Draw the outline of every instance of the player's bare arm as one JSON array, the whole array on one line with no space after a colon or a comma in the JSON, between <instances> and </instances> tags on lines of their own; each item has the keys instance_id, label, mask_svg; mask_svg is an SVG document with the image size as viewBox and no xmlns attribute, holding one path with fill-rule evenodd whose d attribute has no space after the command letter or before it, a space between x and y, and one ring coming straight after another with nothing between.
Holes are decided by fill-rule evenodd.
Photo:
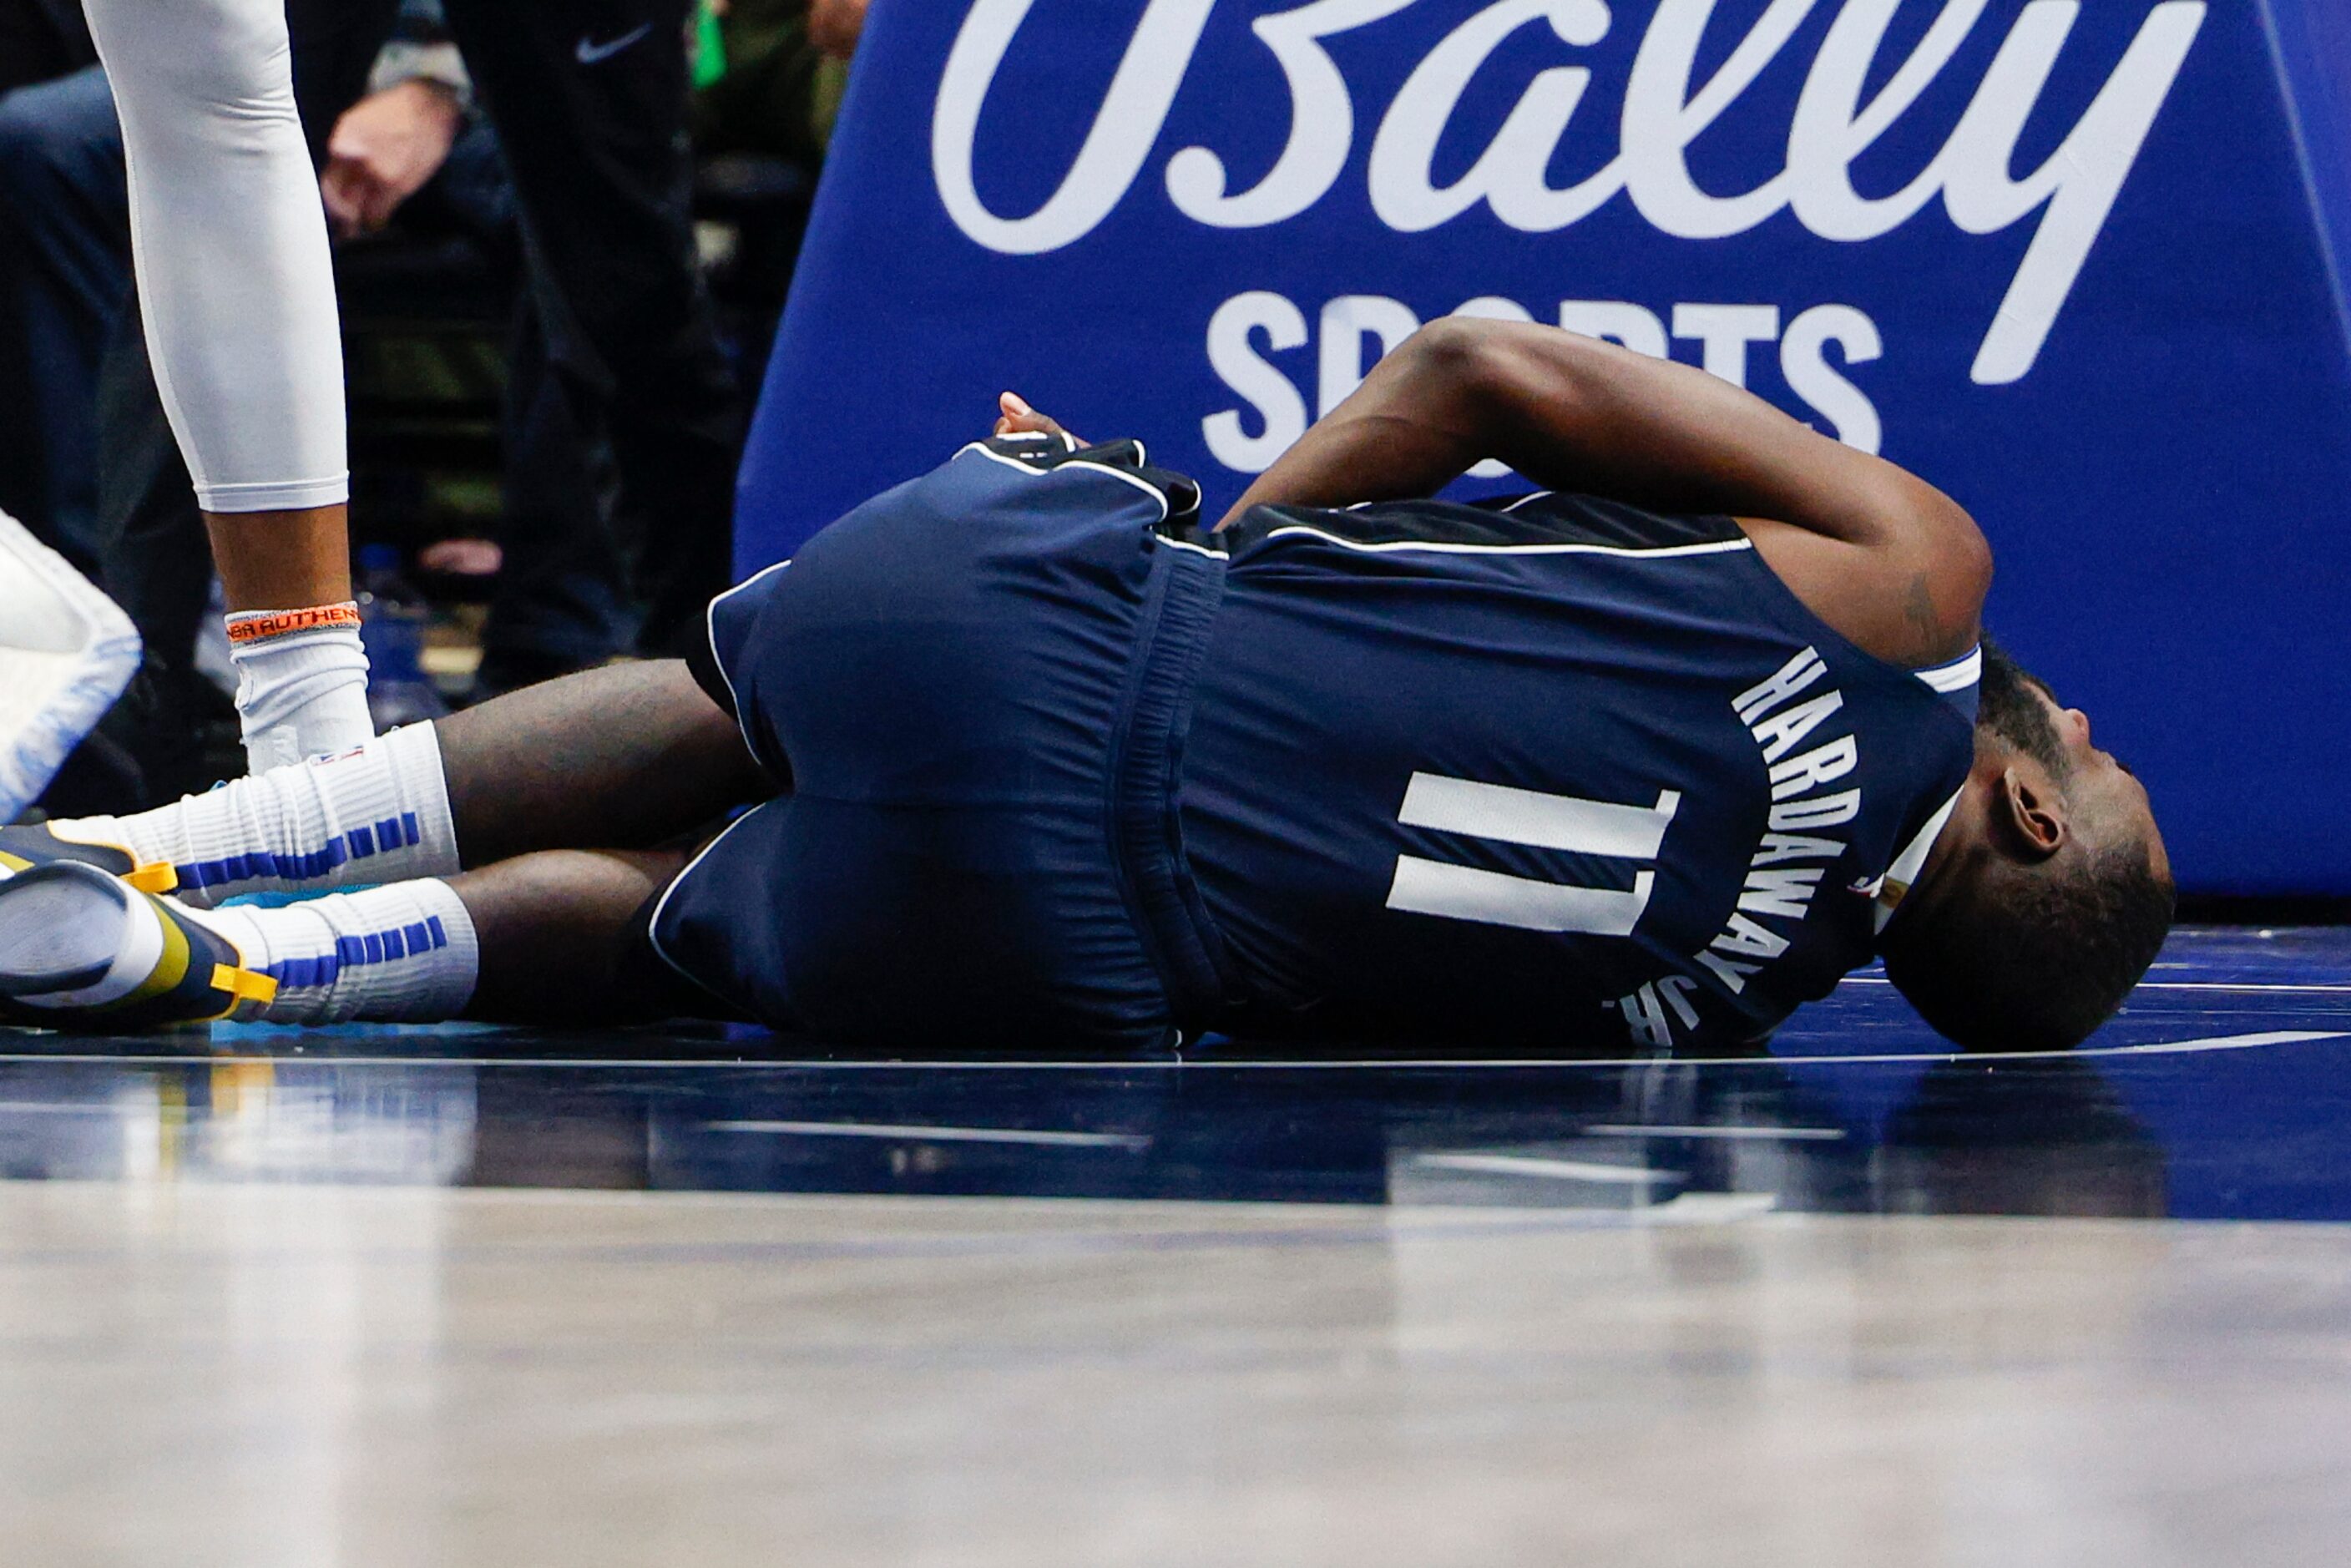
<instances>
[{"instance_id":1,"label":"player's bare arm","mask_svg":"<svg viewBox=\"0 0 2351 1568\"><path fill-rule=\"evenodd\" d=\"M1758 398L1709 374L1552 328L1451 318L1428 326L1374 368L1362 386L1251 486L1224 521L1259 505L1331 506L1429 496L1481 459L1498 457L1533 482L1663 511L1733 516L1779 576L1821 618L1869 653L1905 665L1925 666L1962 654L1975 644L1992 569L1990 549L1971 517L1947 496L1898 466L1823 436Z\"/></svg>"}]
</instances>

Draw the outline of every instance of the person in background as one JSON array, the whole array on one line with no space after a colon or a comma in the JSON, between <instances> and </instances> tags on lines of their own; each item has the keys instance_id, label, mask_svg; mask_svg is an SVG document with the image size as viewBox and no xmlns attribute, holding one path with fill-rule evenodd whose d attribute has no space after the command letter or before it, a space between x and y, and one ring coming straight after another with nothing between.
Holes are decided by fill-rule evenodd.
<instances>
[{"instance_id":1,"label":"person in background","mask_svg":"<svg viewBox=\"0 0 2351 1568\"><path fill-rule=\"evenodd\" d=\"M373 734L366 700L367 670L349 560L349 473L340 338L332 266L295 88L282 0L83 0L83 10L111 89L122 144L141 340L153 366L152 384L180 471L193 486L222 590L244 746L250 768L264 768L354 746Z\"/></svg>"},{"instance_id":2,"label":"person in background","mask_svg":"<svg viewBox=\"0 0 2351 1568\"><path fill-rule=\"evenodd\" d=\"M443 30L437 0L413 0L402 7L393 37L379 50L365 96L339 117L328 137L319 186L331 229L337 239L349 240L376 234L443 169L467 124L473 89L460 54Z\"/></svg>"},{"instance_id":3,"label":"person in background","mask_svg":"<svg viewBox=\"0 0 2351 1568\"><path fill-rule=\"evenodd\" d=\"M97 572L99 550L93 531L96 482L92 415L97 357L119 304L127 270L119 146L111 109L79 11L68 0L0 0L0 510L17 515L85 574ZM92 212L119 214L92 240L81 235Z\"/></svg>"},{"instance_id":4,"label":"person in background","mask_svg":"<svg viewBox=\"0 0 2351 1568\"><path fill-rule=\"evenodd\" d=\"M512 172L537 336L548 367L549 411L611 449L612 531L640 546L632 595L643 607L632 638L625 611L607 613L598 561L611 559L613 546L582 520L605 515L585 472L571 478L582 492L566 505L508 514L503 539L507 558L485 646L486 673L503 687L581 667L620 652L670 653L694 643L708 597L730 580L734 485L745 425L743 401L698 265L691 206L694 162L688 133L690 0L605 0L589 7L550 0L444 0L449 26ZM604 638L557 646L547 620ZM298 0L298 11L326 1Z\"/></svg>"},{"instance_id":5,"label":"person in background","mask_svg":"<svg viewBox=\"0 0 2351 1568\"><path fill-rule=\"evenodd\" d=\"M744 152L776 157L813 170L822 162L845 87L848 62L854 52L866 13L866 0L711 0L724 47L726 69L696 92L693 131L697 150L705 155Z\"/></svg>"},{"instance_id":6,"label":"person in background","mask_svg":"<svg viewBox=\"0 0 2351 1568\"><path fill-rule=\"evenodd\" d=\"M509 350L503 519L496 542L500 570L484 633L476 696L489 696L601 663L631 648L629 554L632 536L653 530L644 548L656 553L673 514L655 505L664 495L657 476L637 485L648 455L627 427L636 412L582 370L599 362L585 328L544 307L564 287L561 277L534 278L531 306L521 312ZM690 104L691 141L697 160L741 158L786 163L810 185L820 163L864 6L825 0L705 0L686 61L695 87ZM757 374L773 319L754 303L748 317L732 322L735 349L748 375ZM664 651L678 622L656 591L636 647L649 653ZM480 560L485 553L455 541L430 552L432 564ZM763 278L751 292L780 303L782 280ZM785 246L768 246L760 259L787 266L795 237Z\"/></svg>"},{"instance_id":7,"label":"person in background","mask_svg":"<svg viewBox=\"0 0 2351 1568\"><path fill-rule=\"evenodd\" d=\"M100 788L152 796L207 785L216 766L197 716L218 710L193 658L213 569L204 527L145 367L145 342L124 309L132 285L131 209L121 132L110 83L86 44L59 57L80 67L0 98L0 393L13 416L0 421L0 499L85 574L100 579L131 612L149 650L145 676L101 743L116 758ZM439 168L462 112L465 79L453 48L432 44L438 14L428 5L411 5L378 64L373 90L336 123L326 204L345 234L377 225ZM110 410L109 438L101 439L100 406ZM157 471L177 476L174 486L155 484ZM144 722L168 709L172 720Z\"/></svg>"},{"instance_id":8,"label":"person in background","mask_svg":"<svg viewBox=\"0 0 2351 1568\"><path fill-rule=\"evenodd\" d=\"M575 464L567 479L576 496L508 518L508 559L485 661L505 686L592 664L632 646L661 653L695 637L704 602L730 577L733 485L744 423L740 396L697 266L690 206L692 160L685 135L688 0L619 0L598 7L454 0L446 18L512 170L539 356L550 391L536 400L539 414L610 443L620 534L644 541L633 583L611 583L612 544L581 521L601 516L594 477ZM187 475L155 391L135 299L116 324L97 386L102 486L89 531L121 569L116 591L170 675L157 709L183 716L149 733L151 747L167 748L183 733L193 689L192 653L209 578ZM288 8L296 92L338 227L363 233L416 176L444 115L424 92L405 90L342 129L396 10L393 0L294 0ZM383 124L404 99L406 131ZM632 624L630 597L643 601L642 624ZM149 769L170 779L172 758ZM337 150L329 127L348 130Z\"/></svg>"},{"instance_id":9,"label":"person in background","mask_svg":"<svg viewBox=\"0 0 2351 1568\"><path fill-rule=\"evenodd\" d=\"M0 420L0 503L25 518L86 571L98 570L104 538L94 530L98 466L94 412L99 366L130 287L131 244L121 138L113 95L78 8L68 0L0 0L0 406L16 416ZM335 122L322 183L330 225L340 239L376 232L439 171L465 121L469 89L458 53L444 40L434 0L410 0L376 62L369 93Z\"/></svg>"},{"instance_id":10,"label":"person in background","mask_svg":"<svg viewBox=\"0 0 2351 1568\"><path fill-rule=\"evenodd\" d=\"M96 56L75 0L0 0L0 96L21 87L48 80L89 63Z\"/></svg>"}]
</instances>

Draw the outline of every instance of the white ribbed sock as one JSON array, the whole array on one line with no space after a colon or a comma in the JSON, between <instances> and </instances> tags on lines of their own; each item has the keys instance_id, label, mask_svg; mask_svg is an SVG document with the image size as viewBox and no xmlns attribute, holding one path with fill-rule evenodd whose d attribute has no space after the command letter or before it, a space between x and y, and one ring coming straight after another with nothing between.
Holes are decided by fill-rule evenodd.
<instances>
[{"instance_id":1,"label":"white ribbed sock","mask_svg":"<svg viewBox=\"0 0 2351 1568\"><path fill-rule=\"evenodd\" d=\"M477 977L478 951L475 930L465 908L448 883L428 878L311 899L277 908L241 906L190 915L235 944L246 967L269 975L278 982L277 997L265 1007L239 1009L241 1020L322 1025L358 1019L379 1021L433 1022L455 1018L472 995Z\"/></svg>"},{"instance_id":2,"label":"white ribbed sock","mask_svg":"<svg viewBox=\"0 0 2351 1568\"><path fill-rule=\"evenodd\" d=\"M295 610L235 612L226 616L232 661L240 676L235 698L250 770L256 774L315 757L345 751L369 739L374 733L366 703L368 662L361 641L356 601Z\"/></svg>"},{"instance_id":3,"label":"white ribbed sock","mask_svg":"<svg viewBox=\"0 0 2351 1568\"><path fill-rule=\"evenodd\" d=\"M55 836L75 841L120 845L141 862L162 861L174 865L181 882L174 896L193 907L209 908L234 895L264 891L300 892L454 874L460 865L435 730L428 723L392 731L352 750L257 774L134 817L60 820L48 825Z\"/></svg>"}]
</instances>

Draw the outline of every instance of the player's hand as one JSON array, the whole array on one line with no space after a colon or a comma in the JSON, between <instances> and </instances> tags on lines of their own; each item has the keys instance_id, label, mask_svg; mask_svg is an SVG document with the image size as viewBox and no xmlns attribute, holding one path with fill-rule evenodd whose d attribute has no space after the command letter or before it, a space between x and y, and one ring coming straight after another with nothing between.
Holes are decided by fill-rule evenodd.
<instances>
[{"instance_id":1,"label":"player's hand","mask_svg":"<svg viewBox=\"0 0 2351 1568\"><path fill-rule=\"evenodd\" d=\"M1066 437L1077 446L1082 447L1091 444L1063 428L1055 419L1033 410L1019 394L1008 391L999 396L1000 413L993 430L996 435L1039 433Z\"/></svg>"},{"instance_id":2,"label":"player's hand","mask_svg":"<svg viewBox=\"0 0 2351 1568\"><path fill-rule=\"evenodd\" d=\"M328 162L319 183L330 225L340 237L348 238L381 230L400 206L421 188L444 162L462 124L462 112L454 95L444 86L424 80L409 80L362 99L338 120L328 142Z\"/></svg>"}]
</instances>

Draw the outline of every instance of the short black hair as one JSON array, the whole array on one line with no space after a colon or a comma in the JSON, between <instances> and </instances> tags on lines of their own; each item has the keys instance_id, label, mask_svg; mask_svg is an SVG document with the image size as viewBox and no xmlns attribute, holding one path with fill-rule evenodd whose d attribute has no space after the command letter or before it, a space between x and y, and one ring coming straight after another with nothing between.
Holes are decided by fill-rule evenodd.
<instances>
[{"instance_id":1,"label":"short black hair","mask_svg":"<svg viewBox=\"0 0 2351 1568\"><path fill-rule=\"evenodd\" d=\"M1967 901L1928 927L1886 946L1887 976L1933 1029L1968 1050L1984 1051L2062 1050L2080 1042L2115 1013L2152 963L2169 932L2176 902L2173 885L2155 872L2147 844L2135 841L2097 848L2033 868L2005 866L1970 889Z\"/></svg>"}]
</instances>

